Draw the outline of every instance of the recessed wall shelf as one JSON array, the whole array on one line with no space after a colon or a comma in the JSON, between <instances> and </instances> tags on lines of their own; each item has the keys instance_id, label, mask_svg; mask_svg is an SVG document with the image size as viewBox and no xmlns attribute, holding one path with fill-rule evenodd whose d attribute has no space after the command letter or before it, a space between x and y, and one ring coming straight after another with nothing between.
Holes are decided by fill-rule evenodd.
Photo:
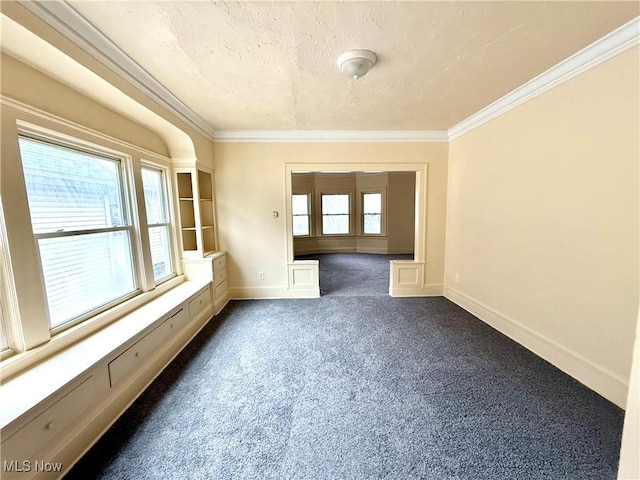
<instances>
[{"instance_id":1,"label":"recessed wall shelf","mask_svg":"<svg viewBox=\"0 0 640 480\"><path fill-rule=\"evenodd\" d=\"M202 258L209 255L217 250L215 223L213 172L201 166L194 167L181 167L175 169L177 190L179 202L180 228L181 233L183 258Z\"/></svg>"}]
</instances>

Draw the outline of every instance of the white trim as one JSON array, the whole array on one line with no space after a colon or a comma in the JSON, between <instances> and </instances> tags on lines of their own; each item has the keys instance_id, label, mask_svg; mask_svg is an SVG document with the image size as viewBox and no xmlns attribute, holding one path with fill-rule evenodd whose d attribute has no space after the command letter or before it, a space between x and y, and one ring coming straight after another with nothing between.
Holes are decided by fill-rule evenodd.
<instances>
[{"instance_id":1,"label":"white trim","mask_svg":"<svg viewBox=\"0 0 640 480\"><path fill-rule=\"evenodd\" d=\"M526 102L608 60L640 44L640 16L632 20L534 78L482 109L448 130L448 138L452 140Z\"/></svg>"},{"instance_id":2,"label":"white trim","mask_svg":"<svg viewBox=\"0 0 640 480\"><path fill-rule=\"evenodd\" d=\"M7 378L12 377L41 362L45 359L81 341L114 322L144 306L153 300L160 299L163 294L168 293L174 288L185 283L185 276L177 276L159 285L155 290L140 293L110 309L102 312L83 322L76 324L52 337L48 342L41 345L16 354L8 358L0 364L0 378Z\"/></svg>"},{"instance_id":3,"label":"white trim","mask_svg":"<svg viewBox=\"0 0 640 480\"><path fill-rule=\"evenodd\" d=\"M515 341L593 390L622 408L625 409L628 382L624 379L560 344L532 330L516 320L505 315L453 288L446 286L444 290L445 297L474 315L484 322Z\"/></svg>"},{"instance_id":4,"label":"white trim","mask_svg":"<svg viewBox=\"0 0 640 480\"><path fill-rule=\"evenodd\" d=\"M150 160L154 159L161 161L168 166L174 165L172 159L161 154L153 152L144 148L102 133L79 124L65 119L7 96L0 94L0 104L38 118L48 122L54 123L66 129L74 130L74 135L89 136L96 138L90 142L69 135L61 132L55 131L41 125L37 125L30 121L17 118L16 123L19 128L23 131L40 135L54 136L73 143L79 143L95 150L97 141L105 141L116 145L127 150L134 150L138 154ZM110 151L112 155L121 156L123 153L112 148L99 145L98 152Z\"/></svg>"},{"instance_id":5,"label":"white trim","mask_svg":"<svg viewBox=\"0 0 640 480\"><path fill-rule=\"evenodd\" d=\"M319 298L318 290L316 288L302 289L288 289L287 286L273 286L271 287L233 287L229 288L229 296L231 300L256 299L282 299L305 298Z\"/></svg>"},{"instance_id":6,"label":"white trim","mask_svg":"<svg viewBox=\"0 0 640 480\"><path fill-rule=\"evenodd\" d=\"M214 140L215 131L201 118L106 36L66 2L34 2L30 1L21 3L28 10L75 44L104 66L168 111L211 140Z\"/></svg>"},{"instance_id":7,"label":"white trim","mask_svg":"<svg viewBox=\"0 0 640 480\"><path fill-rule=\"evenodd\" d=\"M420 287L399 287L397 286L390 289L389 295L394 298L405 297L439 297L443 296L443 284L426 284Z\"/></svg>"},{"instance_id":8,"label":"white trim","mask_svg":"<svg viewBox=\"0 0 640 480\"><path fill-rule=\"evenodd\" d=\"M447 142L456 138L592 68L640 44L640 16L634 19L497 100L446 131L442 130L264 130L236 130L216 131L172 93L66 2L22 2L23 6L57 31L77 45L98 61L138 90L211 140L218 142L288 142L292 143L357 142Z\"/></svg>"},{"instance_id":9,"label":"white trim","mask_svg":"<svg viewBox=\"0 0 640 480\"><path fill-rule=\"evenodd\" d=\"M449 138L447 132L443 130L411 130L407 131L397 130L224 130L215 132L215 142L249 142L272 143L284 142L297 143L357 142L448 142Z\"/></svg>"}]
</instances>

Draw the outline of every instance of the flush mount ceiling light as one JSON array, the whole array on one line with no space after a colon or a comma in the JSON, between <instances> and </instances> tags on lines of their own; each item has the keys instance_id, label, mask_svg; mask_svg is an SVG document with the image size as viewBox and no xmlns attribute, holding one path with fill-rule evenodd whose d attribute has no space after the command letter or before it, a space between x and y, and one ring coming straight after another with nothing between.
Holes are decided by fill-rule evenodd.
<instances>
[{"instance_id":1,"label":"flush mount ceiling light","mask_svg":"<svg viewBox=\"0 0 640 480\"><path fill-rule=\"evenodd\" d=\"M338 68L344 73L356 80L365 75L373 65L375 65L377 59L375 54L368 50L357 49L345 52L338 57L337 64Z\"/></svg>"}]
</instances>

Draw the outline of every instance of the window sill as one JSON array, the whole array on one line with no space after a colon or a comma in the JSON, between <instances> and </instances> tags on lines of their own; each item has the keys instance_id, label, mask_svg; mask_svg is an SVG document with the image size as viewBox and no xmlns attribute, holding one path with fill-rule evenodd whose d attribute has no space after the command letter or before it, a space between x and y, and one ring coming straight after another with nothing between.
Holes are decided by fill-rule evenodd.
<instances>
[{"instance_id":1,"label":"window sill","mask_svg":"<svg viewBox=\"0 0 640 480\"><path fill-rule=\"evenodd\" d=\"M153 290L139 294L93 317L52 336L47 342L29 349L23 352L16 352L5 360L0 363L0 383L3 383L27 369L75 343L78 342L110 324L170 291L185 281L185 276L177 276L158 286Z\"/></svg>"},{"instance_id":2,"label":"window sill","mask_svg":"<svg viewBox=\"0 0 640 480\"><path fill-rule=\"evenodd\" d=\"M211 282L205 281L187 281L130 312L105 327L68 347L49 356L38 362L33 362L9 380L4 380L0 388L0 429L4 427L67 385L84 372L95 365L124 344L146 331L174 308L192 297ZM14 355L8 361L21 360L18 357L32 353L31 361L52 342L50 342L29 352Z\"/></svg>"}]
</instances>

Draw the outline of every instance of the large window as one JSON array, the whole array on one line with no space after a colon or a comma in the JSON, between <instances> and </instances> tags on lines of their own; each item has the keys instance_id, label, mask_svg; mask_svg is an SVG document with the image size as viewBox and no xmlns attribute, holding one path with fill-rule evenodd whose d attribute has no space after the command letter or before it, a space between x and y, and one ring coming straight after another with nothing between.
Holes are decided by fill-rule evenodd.
<instances>
[{"instance_id":1,"label":"large window","mask_svg":"<svg viewBox=\"0 0 640 480\"><path fill-rule=\"evenodd\" d=\"M380 235L382 232L382 193L376 193L362 193L362 233L366 235Z\"/></svg>"},{"instance_id":2,"label":"large window","mask_svg":"<svg viewBox=\"0 0 640 480\"><path fill-rule=\"evenodd\" d=\"M322 223L322 235L333 234L349 234L350 230L350 194L321 194Z\"/></svg>"},{"instance_id":3,"label":"large window","mask_svg":"<svg viewBox=\"0 0 640 480\"><path fill-rule=\"evenodd\" d=\"M127 193L123 179L124 171L121 159L86 151L82 151L21 136L19 142L34 237L38 246L48 308L50 325L52 329L79 319L135 292L137 288L132 249L132 231Z\"/></svg>"},{"instance_id":4,"label":"large window","mask_svg":"<svg viewBox=\"0 0 640 480\"><path fill-rule=\"evenodd\" d=\"M293 236L308 236L311 234L310 225L310 194L293 194L292 197L293 223Z\"/></svg>"},{"instance_id":5,"label":"large window","mask_svg":"<svg viewBox=\"0 0 640 480\"><path fill-rule=\"evenodd\" d=\"M150 247L155 281L158 282L171 276L174 272L171 252L170 219L168 209L166 181L163 171L154 167L144 166L142 172L147 220L149 231Z\"/></svg>"}]
</instances>

